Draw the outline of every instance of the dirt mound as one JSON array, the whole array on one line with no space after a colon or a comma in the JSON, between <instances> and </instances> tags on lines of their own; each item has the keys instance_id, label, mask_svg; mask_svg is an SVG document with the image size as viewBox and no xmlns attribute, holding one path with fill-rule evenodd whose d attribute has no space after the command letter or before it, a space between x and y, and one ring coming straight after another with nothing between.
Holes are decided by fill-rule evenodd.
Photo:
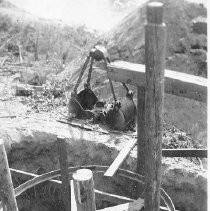
<instances>
[{"instance_id":1,"label":"dirt mound","mask_svg":"<svg viewBox=\"0 0 210 211\"><path fill-rule=\"evenodd\" d=\"M164 21L167 27L167 36L166 59L166 67L178 71L186 72L192 74L206 76L207 72L206 63L206 53L207 47L206 43L207 37L201 31L202 37L198 33L194 33L192 27L194 18L201 17L205 19L207 15L207 9L201 5L181 0L161 0L164 4ZM144 41L144 26L146 19L146 4L144 4L129 15L113 30L107 35L108 43L108 47L111 59L114 60L119 59L139 63L144 63L144 54L145 50ZM200 55L200 50L204 50L202 58L196 56L192 51L196 51Z\"/></svg>"}]
</instances>

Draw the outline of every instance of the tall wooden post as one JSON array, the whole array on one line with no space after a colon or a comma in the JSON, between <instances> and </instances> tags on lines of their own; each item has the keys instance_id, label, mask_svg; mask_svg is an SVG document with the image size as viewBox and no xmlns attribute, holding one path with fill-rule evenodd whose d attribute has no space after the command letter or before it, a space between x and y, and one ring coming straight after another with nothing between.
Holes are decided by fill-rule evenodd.
<instances>
[{"instance_id":1,"label":"tall wooden post","mask_svg":"<svg viewBox=\"0 0 210 211\"><path fill-rule=\"evenodd\" d=\"M71 209L71 195L70 184L68 168L68 163L67 150L65 140L65 139L66 138L58 136L60 137L57 137L57 141L59 154L59 159L61 172L62 190L62 194L63 202L65 206L65 211L70 211Z\"/></svg>"},{"instance_id":2,"label":"tall wooden post","mask_svg":"<svg viewBox=\"0 0 210 211\"><path fill-rule=\"evenodd\" d=\"M76 206L77 211L94 211L96 210L95 201L94 184L93 179L93 174L91 170L87 169L78 169L73 175L73 183L75 196Z\"/></svg>"},{"instance_id":3,"label":"tall wooden post","mask_svg":"<svg viewBox=\"0 0 210 211\"><path fill-rule=\"evenodd\" d=\"M137 126L137 137L138 141L137 148L137 172L142 175L146 174L145 173L145 87L137 87ZM138 192L138 189L137 190Z\"/></svg>"},{"instance_id":4,"label":"tall wooden post","mask_svg":"<svg viewBox=\"0 0 210 211\"><path fill-rule=\"evenodd\" d=\"M148 4L147 9L147 22L145 28L145 52L146 74L145 97L145 142L146 140L145 152L145 211L159 211L160 203L161 170L162 148L162 114L163 110L164 90L164 80L165 58L165 46L166 44L165 39L166 35L165 30L166 28L163 22L163 4L159 2L153 2Z\"/></svg>"},{"instance_id":5,"label":"tall wooden post","mask_svg":"<svg viewBox=\"0 0 210 211\"><path fill-rule=\"evenodd\" d=\"M137 87L137 128L137 173L142 174L140 175L145 175L145 87ZM137 183L136 192L136 198L142 197L142 193L143 189L141 184L139 183Z\"/></svg>"},{"instance_id":6,"label":"tall wooden post","mask_svg":"<svg viewBox=\"0 0 210 211\"><path fill-rule=\"evenodd\" d=\"M0 201L2 201L3 207L4 209L2 210L13 211L18 211L18 209L14 191L11 175L9 168L8 162L3 140L0 140Z\"/></svg>"}]
</instances>

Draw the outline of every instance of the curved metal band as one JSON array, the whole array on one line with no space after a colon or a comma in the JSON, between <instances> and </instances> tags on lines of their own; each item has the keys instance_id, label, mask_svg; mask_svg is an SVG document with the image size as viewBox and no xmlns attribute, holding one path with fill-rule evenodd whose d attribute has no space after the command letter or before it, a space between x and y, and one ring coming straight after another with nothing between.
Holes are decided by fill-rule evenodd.
<instances>
[{"instance_id":1,"label":"curved metal band","mask_svg":"<svg viewBox=\"0 0 210 211\"><path fill-rule=\"evenodd\" d=\"M49 180L59 176L61 175L61 173L60 169L59 169L41 175L34 178L22 184L16 188L15 189L15 194L16 198L18 196L25 191L30 188L41 183ZM128 170L123 169L119 169L116 174L116 176L121 176L128 179L144 184L144 176L141 175ZM71 174L77 170L79 169L86 168L96 172L106 172L106 171L108 168L108 166L94 165L90 165L86 166L68 167L69 173L70 174ZM171 199L165 191L161 187L161 197L164 201L170 211L175 211L175 209L173 203Z\"/></svg>"}]
</instances>

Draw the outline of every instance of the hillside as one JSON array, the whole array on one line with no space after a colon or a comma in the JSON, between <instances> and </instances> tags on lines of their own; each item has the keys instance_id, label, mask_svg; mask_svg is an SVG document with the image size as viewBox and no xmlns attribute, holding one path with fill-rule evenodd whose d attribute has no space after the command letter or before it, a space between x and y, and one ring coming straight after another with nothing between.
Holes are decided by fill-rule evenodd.
<instances>
[{"instance_id":1,"label":"hillside","mask_svg":"<svg viewBox=\"0 0 210 211\"><path fill-rule=\"evenodd\" d=\"M167 27L167 36L166 59L166 68L174 70L196 75L207 76L206 52L207 48L207 35L192 30L192 21L198 17L207 17L207 9L202 5L180 0L161 0L164 4L164 21ZM146 8L146 4L144 4L131 13L114 29L105 36L107 36L109 53L112 60L116 60L117 59L144 64L144 29Z\"/></svg>"}]
</instances>

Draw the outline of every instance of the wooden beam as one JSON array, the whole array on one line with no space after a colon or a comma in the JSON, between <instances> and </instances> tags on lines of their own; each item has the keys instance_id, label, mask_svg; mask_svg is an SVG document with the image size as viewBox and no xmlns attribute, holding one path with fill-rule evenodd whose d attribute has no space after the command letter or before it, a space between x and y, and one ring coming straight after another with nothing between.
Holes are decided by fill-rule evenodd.
<instances>
[{"instance_id":1,"label":"wooden beam","mask_svg":"<svg viewBox=\"0 0 210 211\"><path fill-rule=\"evenodd\" d=\"M6 149L5 151L4 143L2 139L0 139L0 199L2 203L1 204L3 208L3 210L14 211L18 211L17 203L16 201L15 194L12 181L11 175L7 158Z\"/></svg>"},{"instance_id":2,"label":"wooden beam","mask_svg":"<svg viewBox=\"0 0 210 211\"><path fill-rule=\"evenodd\" d=\"M162 149L162 156L167 157L192 157L207 158L208 151L206 150L208 149L189 149L185 148L187 149Z\"/></svg>"},{"instance_id":3,"label":"wooden beam","mask_svg":"<svg viewBox=\"0 0 210 211\"><path fill-rule=\"evenodd\" d=\"M41 176L33 173L26 172L21 170L10 168L10 173L11 171L12 176L16 176L15 175L19 177L19 176L24 177L22 176L26 177L25 180L31 180L29 179L34 178L39 176ZM59 188L60 187L62 182L59 180L55 180L52 179L48 181L51 182L55 184L56 186L57 184Z\"/></svg>"},{"instance_id":4,"label":"wooden beam","mask_svg":"<svg viewBox=\"0 0 210 211\"><path fill-rule=\"evenodd\" d=\"M145 60L146 66L145 101L145 138L146 142L145 149L145 197L144 195L145 203L145 211L159 211L160 207L160 200L161 178L162 142L163 120L164 85L165 56L166 36L166 28L163 22L163 4L159 2L152 2L147 4L147 22L145 26Z\"/></svg>"},{"instance_id":5,"label":"wooden beam","mask_svg":"<svg viewBox=\"0 0 210 211\"><path fill-rule=\"evenodd\" d=\"M97 210L100 211L134 211L141 210L143 208L144 204L144 200L140 198L139 199L133 202L123 204L112 207L110 207L103 209Z\"/></svg>"},{"instance_id":6,"label":"wooden beam","mask_svg":"<svg viewBox=\"0 0 210 211\"><path fill-rule=\"evenodd\" d=\"M102 209L98 210L99 211L134 211L141 210L144 206L144 200L140 198L136 200L137 201L132 202L119 205L115 206ZM166 207L160 206L160 210L163 211L172 211ZM179 210L174 210L177 211Z\"/></svg>"},{"instance_id":7,"label":"wooden beam","mask_svg":"<svg viewBox=\"0 0 210 211\"><path fill-rule=\"evenodd\" d=\"M202 77L191 75L186 73L169 70L165 69L165 93L166 93L182 97L193 99L198 101L207 102L207 79ZM144 87L145 85L145 65L140 64L136 64L123 61L116 61L108 65L109 68L108 73L109 77L114 81L127 83L136 86L140 86Z\"/></svg>"},{"instance_id":8,"label":"wooden beam","mask_svg":"<svg viewBox=\"0 0 210 211\"><path fill-rule=\"evenodd\" d=\"M68 168L68 162L67 149L65 139L64 137L59 137L58 135L57 140L57 144L59 156L60 167L61 171L62 190L62 194L63 202L65 207L65 211L70 211L71 209L71 197L70 184Z\"/></svg>"},{"instance_id":9,"label":"wooden beam","mask_svg":"<svg viewBox=\"0 0 210 211\"><path fill-rule=\"evenodd\" d=\"M71 210L73 211L77 211L77 205L76 200L74 187L73 180L70 181L71 193Z\"/></svg>"},{"instance_id":10,"label":"wooden beam","mask_svg":"<svg viewBox=\"0 0 210 211\"><path fill-rule=\"evenodd\" d=\"M120 152L108 169L105 173L104 176L109 177L113 177L116 173L119 168L130 152L135 146L137 142L137 140L133 139L135 140L130 140L126 145Z\"/></svg>"},{"instance_id":11,"label":"wooden beam","mask_svg":"<svg viewBox=\"0 0 210 211\"><path fill-rule=\"evenodd\" d=\"M111 202L116 204L120 204L134 201L135 200L127 197L126 197L113 194L108 193L101 191L95 189L96 198L98 197L99 200L103 200Z\"/></svg>"}]
</instances>

